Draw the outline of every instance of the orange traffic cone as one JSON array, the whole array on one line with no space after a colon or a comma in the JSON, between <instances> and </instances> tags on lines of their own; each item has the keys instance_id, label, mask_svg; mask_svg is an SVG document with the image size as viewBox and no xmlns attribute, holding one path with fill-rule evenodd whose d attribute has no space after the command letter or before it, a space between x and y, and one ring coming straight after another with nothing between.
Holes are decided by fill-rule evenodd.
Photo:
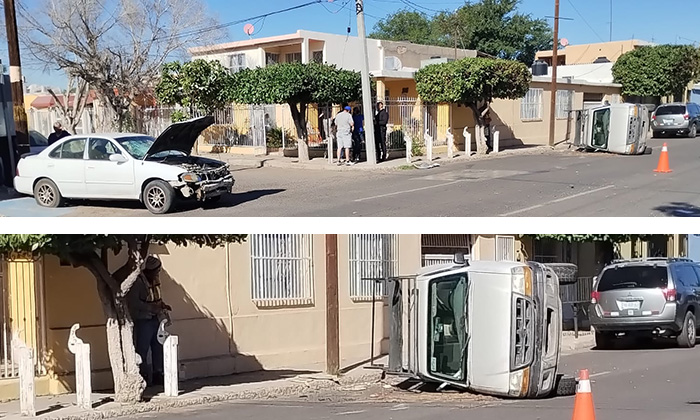
<instances>
[{"instance_id":1,"label":"orange traffic cone","mask_svg":"<svg viewBox=\"0 0 700 420\"><path fill-rule=\"evenodd\" d=\"M669 162L667 144L664 142L661 152L659 160L657 167L654 171L655 172L665 173L669 173L673 171L669 168Z\"/></svg>"},{"instance_id":2,"label":"orange traffic cone","mask_svg":"<svg viewBox=\"0 0 700 420\"><path fill-rule=\"evenodd\" d=\"M595 412L588 369L585 369L580 371L577 390L575 398L574 409L572 420L595 420Z\"/></svg>"}]
</instances>

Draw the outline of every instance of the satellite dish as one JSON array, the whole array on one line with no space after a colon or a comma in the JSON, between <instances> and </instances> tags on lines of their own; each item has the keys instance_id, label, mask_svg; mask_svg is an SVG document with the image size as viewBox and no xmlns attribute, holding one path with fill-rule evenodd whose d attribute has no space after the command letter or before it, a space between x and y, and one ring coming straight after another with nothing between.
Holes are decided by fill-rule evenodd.
<instances>
[{"instance_id":1,"label":"satellite dish","mask_svg":"<svg viewBox=\"0 0 700 420\"><path fill-rule=\"evenodd\" d=\"M563 38L560 40L560 44L565 47L569 45L569 40L567 38Z\"/></svg>"},{"instance_id":2,"label":"satellite dish","mask_svg":"<svg viewBox=\"0 0 700 420\"><path fill-rule=\"evenodd\" d=\"M255 29L254 25L253 25L249 23L244 26L244 32L249 36L250 36L254 33Z\"/></svg>"}]
</instances>

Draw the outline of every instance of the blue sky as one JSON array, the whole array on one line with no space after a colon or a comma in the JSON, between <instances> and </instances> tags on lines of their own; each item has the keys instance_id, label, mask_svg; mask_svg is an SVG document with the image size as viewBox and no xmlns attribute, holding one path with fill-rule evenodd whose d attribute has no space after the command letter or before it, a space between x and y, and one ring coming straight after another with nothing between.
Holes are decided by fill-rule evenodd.
<instances>
[{"instance_id":1,"label":"blue sky","mask_svg":"<svg viewBox=\"0 0 700 420\"><path fill-rule=\"evenodd\" d=\"M697 0L613 0L613 40L636 38L661 43L694 43L700 46L700 25L694 24L687 14L697 4ZM354 12L354 0L335 0L331 3L319 4L267 18L263 21L249 21L257 26L254 38L290 33L302 29L344 34L349 23L352 29L352 35L356 34L356 22ZM608 41L610 36L610 0L561 0L561 17L573 19L561 21L560 37L568 39L571 44L576 44ZM236 21L299 4L305 3L309 0L269 0L262 2L243 0L203 0L222 22ZM410 8L401 0L364 0L369 33L378 19L403 8ZM554 0L521 0L520 10L541 19L554 14ZM47 74L37 68L24 68L24 73L30 83L63 85L61 74ZM462 5L465 1L452 0L410 0L424 8L437 10L454 9ZM229 28L229 40L240 40L248 37L243 31L243 23ZM7 63L6 46L0 47L3 63ZM659 13L662 4L664 12Z\"/></svg>"}]
</instances>

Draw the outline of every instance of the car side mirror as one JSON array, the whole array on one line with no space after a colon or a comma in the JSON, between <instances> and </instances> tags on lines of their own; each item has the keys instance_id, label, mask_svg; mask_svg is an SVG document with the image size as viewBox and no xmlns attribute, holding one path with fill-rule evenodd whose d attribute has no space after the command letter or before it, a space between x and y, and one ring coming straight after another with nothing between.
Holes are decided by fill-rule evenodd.
<instances>
[{"instance_id":1,"label":"car side mirror","mask_svg":"<svg viewBox=\"0 0 700 420\"><path fill-rule=\"evenodd\" d=\"M128 160L121 154L113 154L109 155L109 160L113 162L122 163L126 162Z\"/></svg>"}]
</instances>

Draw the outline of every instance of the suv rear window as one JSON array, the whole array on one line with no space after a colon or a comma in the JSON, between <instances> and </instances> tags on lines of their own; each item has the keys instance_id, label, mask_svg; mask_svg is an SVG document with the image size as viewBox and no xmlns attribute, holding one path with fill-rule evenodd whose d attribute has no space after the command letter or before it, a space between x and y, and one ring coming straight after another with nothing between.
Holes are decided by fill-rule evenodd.
<instances>
[{"instance_id":1,"label":"suv rear window","mask_svg":"<svg viewBox=\"0 0 700 420\"><path fill-rule=\"evenodd\" d=\"M666 288L668 283L668 272L666 267L640 266L613 268L604 271L598 283L597 291L602 292L612 290L631 288Z\"/></svg>"},{"instance_id":2,"label":"suv rear window","mask_svg":"<svg viewBox=\"0 0 700 420\"><path fill-rule=\"evenodd\" d=\"M656 115L684 115L686 112L686 107L681 105L675 105L671 106L660 106L656 111Z\"/></svg>"}]
</instances>

